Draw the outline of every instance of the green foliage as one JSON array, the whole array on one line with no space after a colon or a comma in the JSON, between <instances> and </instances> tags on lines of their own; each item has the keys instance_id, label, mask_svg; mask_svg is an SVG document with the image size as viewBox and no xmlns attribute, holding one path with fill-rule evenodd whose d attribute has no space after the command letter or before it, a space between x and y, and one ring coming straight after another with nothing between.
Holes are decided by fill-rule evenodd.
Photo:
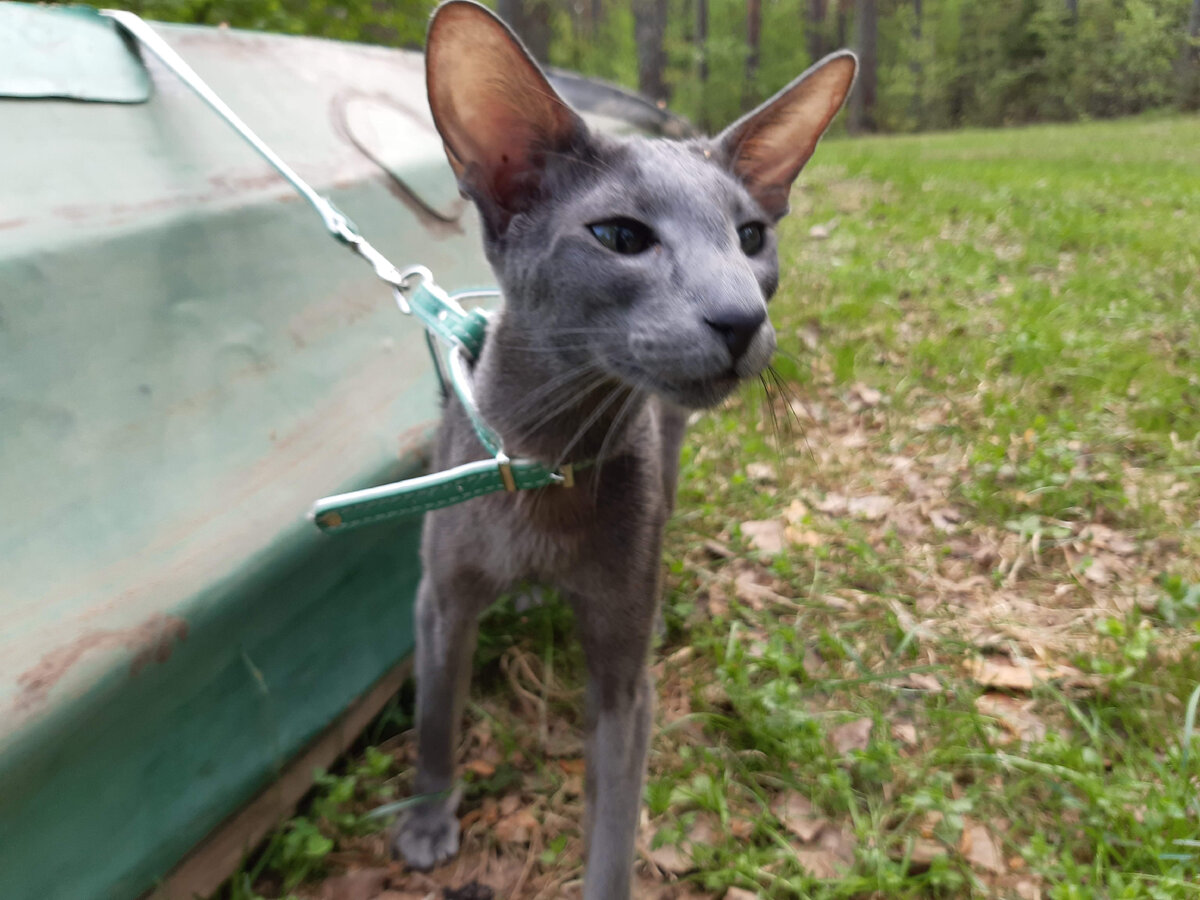
<instances>
[{"instance_id":1,"label":"green foliage","mask_svg":"<svg viewBox=\"0 0 1200 900\"><path fill-rule=\"evenodd\" d=\"M1186 22L1192 0L1078 0L1078 18L1070 20L1064 0L922 0L920 20L913 0L880 2L876 120L884 131L909 131L1125 115L1178 102L1190 105L1200 93L1200 62L1185 64ZM746 4L739 0L708 0L708 40L697 43L696 0L669 0L664 75L673 108L708 129L720 128L788 82L812 62L806 49L811 32L817 31L829 50L853 40L851 5L831 3L825 21L810 22L808 0L763 0L759 66L747 83ZM420 46L434 0L319 0L126 0L112 4L157 20L247 28L407 47ZM638 71L632 0L612 0L575 4L552 0L550 63L636 89Z\"/></svg>"},{"instance_id":2,"label":"green foliage","mask_svg":"<svg viewBox=\"0 0 1200 900\"><path fill-rule=\"evenodd\" d=\"M130 10L150 20L207 25L227 25L231 27L397 46L418 47L423 43L426 23L437 0L390 0L386 4L369 0L321 0L315 3L304 0L121 0L113 3L96 2L92 5Z\"/></svg>"}]
</instances>

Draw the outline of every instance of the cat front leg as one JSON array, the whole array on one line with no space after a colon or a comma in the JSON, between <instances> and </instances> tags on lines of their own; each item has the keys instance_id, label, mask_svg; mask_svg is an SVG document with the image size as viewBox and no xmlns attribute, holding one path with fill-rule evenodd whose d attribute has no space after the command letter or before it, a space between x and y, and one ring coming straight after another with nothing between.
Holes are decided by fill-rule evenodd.
<instances>
[{"instance_id":1,"label":"cat front leg","mask_svg":"<svg viewBox=\"0 0 1200 900\"><path fill-rule=\"evenodd\" d=\"M627 900L631 895L632 870L653 711L654 687L647 660L655 605L653 595L626 616L596 596L574 602L587 664L586 814L585 829L587 852L583 900Z\"/></svg>"},{"instance_id":2,"label":"cat front leg","mask_svg":"<svg viewBox=\"0 0 1200 900\"><path fill-rule=\"evenodd\" d=\"M413 868L425 871L451 859L459 850L459 823L456 815L461 793L455 787L455 761L465 700L469 689L472 660L476 642L479 611L489 602L472 579L460 576L437 581L427 570L421 581L417 596L416 703L418 763L413 793L424 800L401 816L393 833L392 850Z\"/></svg>"}]
</instances>

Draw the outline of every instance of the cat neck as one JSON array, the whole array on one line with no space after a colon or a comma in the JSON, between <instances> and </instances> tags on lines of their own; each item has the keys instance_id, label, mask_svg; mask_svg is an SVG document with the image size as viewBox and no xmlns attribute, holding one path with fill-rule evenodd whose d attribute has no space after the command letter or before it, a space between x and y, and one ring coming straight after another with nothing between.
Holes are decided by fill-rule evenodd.
<instances>
[{"instance_id":1,"label":"cat neck","mask_svg":"<svg viewBox=\"0 0 1200 900\"><path fill-rule=\"evenodd\" d=\"M626 451L646 405L647 396L580 361L572 361L566 354L536 344L526 330L513 326L502 314L493 320L480 358L474 368L475 393L481 415L501 437L509 456L531 458L550 465L613 457Z\"/></svg>"}]
</instances>

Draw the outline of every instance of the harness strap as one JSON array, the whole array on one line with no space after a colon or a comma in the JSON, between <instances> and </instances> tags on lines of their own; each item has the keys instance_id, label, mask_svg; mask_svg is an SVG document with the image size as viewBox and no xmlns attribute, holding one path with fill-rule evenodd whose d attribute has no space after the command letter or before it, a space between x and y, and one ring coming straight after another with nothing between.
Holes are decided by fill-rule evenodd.
<instances>
[{"instance_id":1,"label":"harness strap","mask_svg":"<svg viewBox=\"0 0 1200 900\"><path fill-rule=\"evenodd\" d=\"M431 341L430 350L439 379L448 379L464 407L481 442L494 459L469 463L449 470L363 490L328 497L316 502L308 515L323 531L339 531L388 519L415 516L493 492L535 489L553 485L574 486L574 469L568 464L555 471L531 459L509 460L499 435L484 422L474 398L468 361L479 358L488 325L487 313L478 307L467 312L459 301L496 292L466 292L451 296L438 286L427 268L417 265L401 272L361 235L352 221L316 191L246 125L197 74L142 18L129 12L103 9L101 14L109 18L156 57L243 138L316 210L329 233L372 265L375 274L392 288L395 301L403 313L416 316L427 330L450 348L445 369Z\"/></svg>"}]
</instances>

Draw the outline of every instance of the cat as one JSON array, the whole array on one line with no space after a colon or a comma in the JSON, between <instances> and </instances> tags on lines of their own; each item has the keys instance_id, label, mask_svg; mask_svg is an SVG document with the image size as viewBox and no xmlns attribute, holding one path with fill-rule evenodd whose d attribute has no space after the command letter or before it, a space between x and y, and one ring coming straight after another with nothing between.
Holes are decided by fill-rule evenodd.
<instances>
[{"instance_id":1,"label":"cat","mask_svg":"<svg viewBox=\"0 0 1200 900\"><path fill-rule=\"evenodd\" d=\"M574 485L484 496L427 515L422 544L423 576L417 596L417 804L397 823L392 848L411 866L425 870L452 858L459 846L454 763L480 613L501 593L526 579L552 584L573 607L586 662L586 900L628 899L652 712L648 659L656 616L663 530L673 505L681 445L689 411L718 404L741 381L763 372L776 348L766 306L778 283L775 225L788 211L788 190L851 89L858 61L847 51L829 56L715 138L679 142L597 134L559 97L513 33L493 14L469 0L452 0L434 11L425 58L431 112L462 193L479 211L484 248L504 296L472 374L479 411L504 440L507 452L552 466L574 463ZM435 465L439 470L488 457L459 401L450 396L436 442Z\"/></svg>"}]
</instances>

